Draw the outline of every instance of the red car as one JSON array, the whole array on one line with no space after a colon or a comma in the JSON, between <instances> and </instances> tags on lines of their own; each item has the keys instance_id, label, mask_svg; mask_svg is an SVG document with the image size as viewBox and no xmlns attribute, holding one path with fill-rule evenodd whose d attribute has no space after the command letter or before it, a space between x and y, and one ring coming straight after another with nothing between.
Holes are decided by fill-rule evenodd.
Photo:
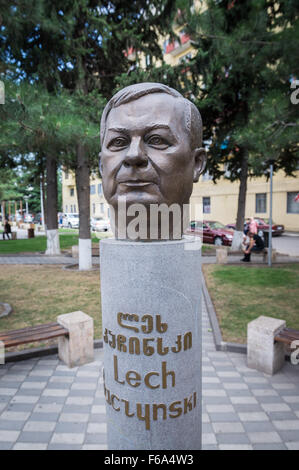
<instances>
[{"instance_id":1,"label":"red car","mask_svg":"<svg viewBox=\"0 0 299 470\"><path fill-rule=\"evenodd\" d=\"M214 244L218 246L222 245L231 246L232 241L233 237L233 231L226 228L222 223L215 221L205 221L201 222L197 221L191 221L190 226L186 233L189 234L193 234L198 235L203 237L203 243Z\"/></svg>"},{"instance_id":2,"label":"red car","mask_svg":"<svg viewBox=\"0 0 299 470\"><path fill-rule=\"evenodd\" d=\"M264 219L255 217L256 222L257 220L258 226L258 231L268 232L269 230L269 219L267 218ZM284 225L280 224L275 224L273 221L272 226L272 236L278 236L283 234L284 232ZM236 225L237 224L228 224L227 223L226 228L231 229L235 229Z\"/></svg>"}]
</instances>

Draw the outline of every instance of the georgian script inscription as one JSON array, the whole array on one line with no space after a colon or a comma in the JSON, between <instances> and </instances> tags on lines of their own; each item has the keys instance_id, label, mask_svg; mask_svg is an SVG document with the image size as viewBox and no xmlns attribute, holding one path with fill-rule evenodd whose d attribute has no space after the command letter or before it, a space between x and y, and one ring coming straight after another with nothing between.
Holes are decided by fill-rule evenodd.
<instances>
[{"instance_id":1,"label":"georgian script inscription","mask_svg":"<svg viewBox=\"0 0 299 470\"><path fill-rule=\"evenodd\" d=\"M138 333L145 335L154 335L156 332L162 335L168 330L168 324L162 322L161 315L151 315L147 314L142 316L136 314L117 312L117 322L119 326L125 330L125 334L117 334L105 328L103 338L105 343L116 352L137 355L151 356L157 354L160 356L166 356L169 354L175 354L186 351L192 348L192 332L188 331L175 337L172 345L165 345L163 336L145 337L137 337ZM156 421L160 415L163 420L170 418L176 418L193 410L196 406L196 392L194 392L188 397L175 401L168 405L163 403L155 404L151 404L131 403L127 400L121 398L106 388L104 376L104 389L106 402L117 412L122 410L128 418L135 416L140 420L144 421L146 429L150 429L151 420ZM176 375L174 370L169 369L166 359L161 362L161 369L156 371L150 371L144 374L142 371L131 370L125 371L121 370L118 363L118 357L115 353L113 356L114 378L115 382L121 385L128 386L135 389L139 387L143 384L148 388L152 390L159 389L175 388L176 384ZM130 332L134 332L132 336L128 336Z\"/></svg>"}]
</instances>

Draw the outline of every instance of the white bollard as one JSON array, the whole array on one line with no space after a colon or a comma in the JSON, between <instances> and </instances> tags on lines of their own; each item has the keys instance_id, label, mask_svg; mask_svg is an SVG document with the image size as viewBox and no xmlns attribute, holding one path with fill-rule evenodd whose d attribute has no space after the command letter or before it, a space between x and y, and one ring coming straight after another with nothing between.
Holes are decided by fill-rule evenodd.
<instances>
[{"instance_id":1,"label":"white bollard","mask_svg":"<svg viewBox=\"0 0 299 470\"><path fill-rule=\"evenodd\" d=\"M93 318L80 311L70 313L61 315L57 317L57 322L69 331L69 337L59 337L58 348L59 358L63 361L71 368L91 362L94 360L94 350L93 343L94 337Z\"/></svg>"},{"instance_id":2,"label":"white bollard","mask_svg":"<svg viewBox=\"0 0 299 470\"><path fill-rule=\"evenodd\" d=\"M286 325L286 321L273 318L271 317L261 316L247 324L247 363L249 368L255 369L267 374L272 375L282 368L285 358L284 345L279 342L275 343L274 338Z\"/></svg>"}]
</instances>

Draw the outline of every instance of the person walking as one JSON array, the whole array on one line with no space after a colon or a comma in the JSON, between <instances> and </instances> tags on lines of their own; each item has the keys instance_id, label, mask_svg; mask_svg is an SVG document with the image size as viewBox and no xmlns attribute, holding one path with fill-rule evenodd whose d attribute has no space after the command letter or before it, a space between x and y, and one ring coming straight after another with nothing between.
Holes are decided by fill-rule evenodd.
<instances>
[{"instance_id":1,"label":"person walking","mask_svg":"<svg viewBox=\"0 0 299 470\"><path fill-rule=\"evenodd\" d=\"M256 220L255 221L254 217L252 217L250 218L249 227L249 232L254 233L252 234L257 234L258 232L258 224Z\"/></svg>"},{"instance_id":2,"label":"person walking","mask_svg":"<svg viewBox=\"0 0 299 470\"><path fill-rule=\"evenodd\" d=\"M11 225L10 225L8 220L5 220L5 222L3 234L3 240L5 240L5 235L7 236L8 240L11 239ZM10 238L9 236L10 233Z\"/></svg>"}]
</instances>

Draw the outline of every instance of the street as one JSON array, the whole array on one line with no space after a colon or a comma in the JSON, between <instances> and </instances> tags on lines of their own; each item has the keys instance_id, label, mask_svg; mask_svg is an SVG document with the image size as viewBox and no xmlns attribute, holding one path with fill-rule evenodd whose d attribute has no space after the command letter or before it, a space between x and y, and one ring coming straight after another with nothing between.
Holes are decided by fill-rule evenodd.
<instances>
[{"instance_id":1,"label":"street","mask_svg":"<svg viewBox=\"0 0 299 470\"><path fill-rule=\"evenodd\" d=\"M279 253L283 254L287 254L291 256L299 256L299 234L297 233L292 234L288 233L290 234L285 234L281 236L275 237L272 238L272 245Z\"/></svg>"}]
</instances>

